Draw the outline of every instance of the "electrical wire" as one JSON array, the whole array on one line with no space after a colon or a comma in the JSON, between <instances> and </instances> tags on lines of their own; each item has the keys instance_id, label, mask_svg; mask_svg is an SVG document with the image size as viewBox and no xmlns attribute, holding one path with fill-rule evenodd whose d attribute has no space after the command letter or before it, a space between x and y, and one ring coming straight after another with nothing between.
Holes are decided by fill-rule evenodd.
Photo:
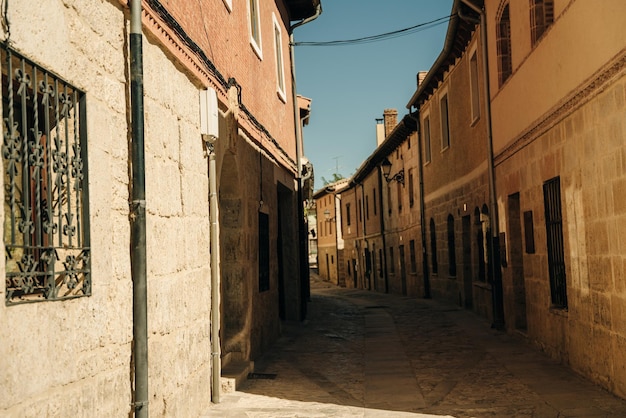
<instances>
[{"instance_id":1,"label":"electrical wire","mask_svg":"<svg viewBox=\"0 0 626 418\"><path fill-rule=\"evenodd\" d=\"M375 35L352 39L345 40L323 41L317 42L313 41L309 42L295 42L294 46L338 46L353 45L377 42L408 35L432 28L448 22L454 15L434 19L431 21L415 25L410 27Z\"/></svg>"}]
</instances>

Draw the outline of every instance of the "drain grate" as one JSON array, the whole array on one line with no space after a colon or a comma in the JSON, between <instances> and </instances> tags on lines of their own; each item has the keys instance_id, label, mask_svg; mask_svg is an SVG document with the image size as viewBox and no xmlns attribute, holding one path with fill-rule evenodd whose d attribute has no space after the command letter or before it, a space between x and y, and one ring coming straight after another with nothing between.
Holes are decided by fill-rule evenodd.
<instances>
[{"instance_id":1,"label":"drain grate","mask_svg":"<svg viewBox=\"0 0 626 418\"><path fill-rule=\"evenodd\" d=\"M276 378L278 374L270 373L250 373L247 375L247 379L261 379L272 380Z\"/></svg>"}]
</instances>

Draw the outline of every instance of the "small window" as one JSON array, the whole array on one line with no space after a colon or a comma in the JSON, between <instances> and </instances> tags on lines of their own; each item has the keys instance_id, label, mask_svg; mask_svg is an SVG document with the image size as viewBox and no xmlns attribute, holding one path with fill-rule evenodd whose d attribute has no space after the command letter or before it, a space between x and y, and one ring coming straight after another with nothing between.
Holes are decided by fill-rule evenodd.
<instances>
[{"instance_id":1,"label":"small window","mask_svg":"<svg viewBox=\"0 0 626 418\"><path fill-rule=\"evenodd\" d=\"M478 71L477 52L475 48L471 55L469 63L470 71L470 81L471 103L471 111L472 123L479 119L480 115L479 85L478 75Z\"/></svg>"},{"instance_id":2,"label":"small window","mask_svg":"<svg viewBox=\"0 0 626 418\"><path fill-rule=\"evenodd\" d=\"M552 0L530 0L530 10L531 32L531 40L533 47L536 44L546 30L554 21L554 6Z\"/></svg>"},{"instance_id":3,"label":"small window","mask_svg":"<svg viewBox=\"0 0 626 418\"><path fill-rule=\"evenodd\" d=\"M396 181L397 196L398 206L398 211L401 212L402 212L402 197L403 199L402 192L403 185L400 181Z\"/></svg>"},{"instance_id":4,"label":"small window","mask_svg":"<svg viewBox=\"0 0 626 418\"><path fill-rule=\"evenodd\" d=\"M7 305L38 301L67 299L91 294L88 187L86 94L11 50L2 48L1 53L3 132L2 159L4 170L4 231L6 286L5 300Z\"/></svg>"},{"instance_id":5,"label":"small window","mask_svg":"<svg viewBox=\"0 0 626 418\"><path fill-rule=\"evenodd\" d=\"M430 120L429 116L425 116L423 123L423 128L424 136L423 134L424 142L424 162L427 163L431 162L431 140Z\"/></svg>"},{"instance_id":6,"label":"small window","mask_svg":"<svg viewBox=\"0 0 626 418\"><path fill-rule=\"evenodd\" d=\"M429 227L430 227L431 261L431 270L433 274L438 274L437 246L436 234L434 218L433 220L431 217Z\"/></svg>"},{"instance_id":7,"label":"small window","mask_svg":"<svg viewBox=\"0 0 626 418\"><path fill-rule=\"evenodd\" d=\"M285 84L284 70L283 59L282 36L281 28L274 14L273 16L274 32L274 45L276 60L277 91L278 95L284 102L286 101Z\"/></svg>"},{"instance_id":8,"label":"small window","mask_svg":"<svg viewBox=\"0 0 626 418\"><path fill-rule=\"evenodd\" d=\"M258 0L249 0L249 15L250 31L251 39L250 41L253 48L258 57L262 59L261 37L260 14Z\"/></svg>"},{"instance_id":9,"label":"small window","mask_svg":"<svg viewBox=\"0 0 626 418\"><path fill-rule=\"evenodd\" d=\"M369 197L367 194L365 197L365 206L366 218L368 221L370 217L369 214Z\"/></svg>"},{"instance_id":10,"label":"small window","mask_svg":"<svg viewBox=\"0 0 626 418\"><path fill-rule=\"evenodd\" d=\"M414 200L415 202L414 195L414 182L413 169L409 169L408 172L408 185L409 201L409 205L411 209L414 205Z\"/></svg>"},{"instance_id":11,"label":"small window","mask_svg":"<svg viewBox=\"0 0 626 418\"><path fill-rule=\"evenodd\" d=\"M441 143L442 150L449 148L450 144L449 118L448 94L445 93L440 100L441 124L442 145Z\"/></svg>"},{"instance_id":12,"label":"small window","mask_svg":"<svg viewBox=\"0 0 626 418\"><path fill-rule=\"evenodd\" d=\"M374 188L373 191L373 213L375 217L377 214L377 205L376 192L376 188Z\"/></svg>"},{"instance_id":13,"label":"small window","mask_svg":"<svg viewBox=\"0 0 626 418\"><path fill-rule=\"evenodd\" d=\"M346 223L349 227L351 224L351 205L350 203L346 203Z\"/></svg>"},{"instance_id":14,"label":"small window","mask_svg":"<svg viewBox=\"0 0 626 418\"><path fill-rule=\"evenodd\" d=\"M505 3L501 9L498 16L496 30L497 56L499 85L502 86L512 73L511 40L511 30L509 14L509 4Z\"/></svg>"},{"instance_id":15,"label":"small window","mask_svg":"<svg viewBox=\"0 0 626 418\"><path fill-rule=\"evenodd\" d=\"M416 251L415 241L416 240L410 240L410 272L414 274L417 273Z\"/></svg>"}]
</instances>

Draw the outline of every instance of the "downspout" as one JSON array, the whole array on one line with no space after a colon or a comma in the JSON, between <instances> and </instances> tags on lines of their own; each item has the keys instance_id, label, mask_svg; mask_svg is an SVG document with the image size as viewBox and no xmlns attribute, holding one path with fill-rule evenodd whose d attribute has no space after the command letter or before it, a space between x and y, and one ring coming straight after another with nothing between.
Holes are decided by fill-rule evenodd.
<instances>
[{"instance_id":1,"label":"downspout","mask_svg":"<svg viewBox=\"0 0 626 418\"><path fill-rule=\"evenodd\" d=\"M423 164L422 146L419 116L418 112L414 113L409 112L409 117L415 121L416 125L418 164L419 186L419 199L420 221L421 234L422 254L422 263L423 273L424 291L423 298L431 298L430 287L430 275L428 258L426 232L424 193Z\"/></svg>"},{"instance_id":2,"label":"downspout","mask_svg":"<svg viewBox=\"0 0 626 418\"><path fill-rule=\"evenodd\" d=\"M214 137L213 142L209 141L208 145L209 155L209 197L210 211L209 215L210 219L210 256L211 288L211 309L210 313L211 321L211 335L212 377L211 398L213 403L220 403L221 375L220 316L220 280L221 274L219 260L219 219L216 168L216 159L214 147Z\"/></svg>"},{"instance_id":3,"label":"downspout","mask_svg":"<svg viewBox=\"0 0 626 418\"><path fill-rule=\"evenodd\" d=\"M367 289L371 291L371 270L369 272L369 277L367 269L369 267L371 268L371 259L368 267L368 256L369 248L367 236L365 204L364 186L361 182L359 185L361 189L361 198L360 200L361 204L359 210L361 214L362 220L362 225L364 248L363 246L364 253L364 257L363 261L364 267L364 278L367 278Z\"/></svg>"},{"instance_id":4,"label":"downspout","mask_svg":"<svg viewBox=\"0 0 626 418\"><path fill-rule=\"evenodd\" d=\"M130 0L130 36L131 122L131 166L132 171L130 212L131 242L131 271L133 283L133 354L135 383L133 406L135 417L142 418L148 418L148 347L147 324L147 279L146 256L146 220L145 175L143 79L142 32L141 14L142 14L141 0Z\"/></svg>"},{"instance_id":5,"label":"downspout","mask_svg":"<svg viewBox=\"0 0 626 418\"><path fill-rule=\"evenodd\" d=\"M379 190L380 222L380 226L382 242L383 250L382 248L383 260L380 261L383 262L384 285L385 289L385 293L389 293L388 284L388 268L387 263L386 240L386 236L384 218L385 214L383 192L383 181L382 183L383 176L382 171L382 167L378 166L378 184Z\"/></svg>"},{"instance_id":6,"label":"downspout","mask_svg":"<svg viewBox=\"0 0 626 418\"><path fill-rule=\"evenodd\" d=\"M316 6L316 11L314 15L290 26L289 30L290 52L292 87L292 95L296 143L296 160L297 204L298 228L299 254L299 262L301 286L301 319L305 319L307 310L305 301L310 300L310 290L307 247L307 234L304 214L303 199L304 201L302 173L302 141L301 122L298 105L297 98L295 63L295 48L293 32L296 28L314 20L321 15L322 11L321 2Z\"/></svg>"},{"instance_id":7,"label":"downspout","mask_svg":"<svg viewBox=\"0 0 626 418\"><path fill-rule=\"evenodd\" d=\"M502 278L502 274L500 258L499 227L499 217L495 184L495 175L492 132L491 103L487 47L487 37L486 18L484 10L479 8L468 0L461 0L461 2L470 8L480 16L478 20L462 14L460 6L458 12L460 18L473 23L480 23L480 38L482 55L483 75L483 79L485 95L485 107L487 131L487 142L488 172L490 207L492 219L491 259L493 264L492 275L493 297L492 295L494 320L492 327L498 329L504 329L503 295Z\"/></svg>"}]
</instances>

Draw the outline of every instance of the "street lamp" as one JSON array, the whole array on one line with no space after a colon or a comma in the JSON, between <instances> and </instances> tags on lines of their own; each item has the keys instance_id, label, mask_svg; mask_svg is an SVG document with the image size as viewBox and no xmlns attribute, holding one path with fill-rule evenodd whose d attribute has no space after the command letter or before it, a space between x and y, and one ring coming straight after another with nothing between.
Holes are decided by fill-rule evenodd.
<instances>
[{"instance_id":1,"label":"street lamp","mask_svg":"<svg viewBox=\"0 0 626 418\"><path fill-rule=\"evenodd\" d=\"M391 177L390 175L392 164L386 157L380 164L382 169L384 178L388 183L394 180L403 185L404 185L404 169L402 169Z\"/></svg>"}]
</instances>

